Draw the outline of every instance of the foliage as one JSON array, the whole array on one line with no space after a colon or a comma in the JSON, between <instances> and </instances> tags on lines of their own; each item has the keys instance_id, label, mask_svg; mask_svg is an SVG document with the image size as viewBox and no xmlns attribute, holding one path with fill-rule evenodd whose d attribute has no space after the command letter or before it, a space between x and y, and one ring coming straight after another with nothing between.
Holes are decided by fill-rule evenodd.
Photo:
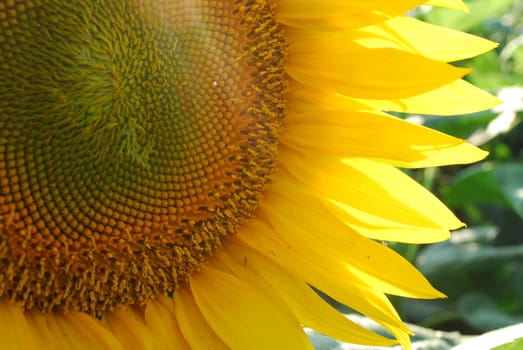
<instances>
[{"instance_id":1,"label":"foliage","mask_svg":"<svg viewBox=\"0 0 523 350\"><path fill-rule=\"evenodd\" d=\"M519 350L523 348L523 338L518 338L520 339L517 339L512 342L493 348L492 350Z\"/></svg>"}]
</instances>

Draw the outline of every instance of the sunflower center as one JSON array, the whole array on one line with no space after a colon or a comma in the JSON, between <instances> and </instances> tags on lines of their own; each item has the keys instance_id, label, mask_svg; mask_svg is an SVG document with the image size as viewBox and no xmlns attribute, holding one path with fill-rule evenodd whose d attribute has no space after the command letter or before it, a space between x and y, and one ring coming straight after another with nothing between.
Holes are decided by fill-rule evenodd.
<instances>
[{"instance_id":1,"label":"sunflower center","mask_svg":"<svg viewBox=\"0 0 523 350\"><path fill-rule=\"evenodd\" d=\"M97 315L118 305L134 304L160 293L170 294L205 262L253 211L274 170L281 118L284 112L285 74L283 67L285 44L271 7L263 1L237 0L224 1L120 0L7 0L0 3L0 211L0 294L22 304L26 309L37 308L45 312L60 309L74 309Z\"/></svg>"}]
</instances>

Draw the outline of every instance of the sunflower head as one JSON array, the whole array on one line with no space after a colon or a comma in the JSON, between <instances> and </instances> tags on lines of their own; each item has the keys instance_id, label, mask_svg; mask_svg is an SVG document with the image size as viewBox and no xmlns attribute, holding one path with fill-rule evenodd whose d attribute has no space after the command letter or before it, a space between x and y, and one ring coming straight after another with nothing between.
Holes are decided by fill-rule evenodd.
<instances>
[{"instance_id":1,"label":"sunflower head","mask_svg":"<svg viewBox=\"0 0 523 350\"><path fill-rule=\"evenodd\" d=\"M0 94L4 97L0 110L2 129L0 148L1 193L0 250L1 261L0 294L22 303L26 309L37 308L44 311L67 308L99 315L117 305L142 302L158 293L169 294L205 261L255 208L273 173L282 118L285 111L284 95L288 82L283 67L286 47L282 32L273 16L273 5L259 2L217 2L210 6L207 2L111 1L80 1L2 3Z\"/></svg>"},{"instance_id":2,"label":"sunflower head","mask_svg":"<svg viewBox=\"0 0 523 350\"><path fill-rule=\"evenodd\" d=\"M485 153L459 140L395 118L382 111L440 114L455 114L488 108L495 100L460 79L468 71L447 64L492 49L492 43L465 34L424 24L402 14L422 1L262 0L30 0L0 0L0 273L0 316L13 321L0 329L0 347L13 348L231 348L310 348L302 325L345 341L383 346L396 343L357 326L326 304L310 287L314 287L381 323L407 348L409 332L385 296L389 294L422 298L442 297L416 269L376 239L420 243L446 239L449 230L463 225L437 200L395 167L419 167L471 162L481 159ZM462 8L461 1L433 1L429 4Z\"/></svg>"}]
</instances>

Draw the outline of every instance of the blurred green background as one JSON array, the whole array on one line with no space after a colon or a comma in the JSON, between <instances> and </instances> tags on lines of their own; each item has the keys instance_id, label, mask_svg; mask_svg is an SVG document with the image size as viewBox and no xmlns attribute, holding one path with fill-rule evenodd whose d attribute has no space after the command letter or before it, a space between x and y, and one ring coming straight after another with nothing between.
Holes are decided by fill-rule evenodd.
<instances>
[{"instance_id":1,"label":"blurred green background","mask_svg":"<svg viewBox=\"0 0 523 350\"><path fill-rule=\"evenodd\" d=\"M453 233L452 240L428 246L393 244L390 245L415 264L439 290L448 295L448 299L432 301L393 299L403 318L408 322L435 329L458 331L464 334L478 334L523 321L523 122L523 0L475 0L466 2L472 13L466 14L451 10L423 8L413 15L429 22L479 35L499 43L499 48L477 58L457 63L473 69L467 80L499 97L504 103L492 110L470 115L450 117L421 117L424 125L464 139L490 152L490 156L483 162L469 166L433 168L408 172L446 203L468 227Z\"/></svg>"}]
</instances>

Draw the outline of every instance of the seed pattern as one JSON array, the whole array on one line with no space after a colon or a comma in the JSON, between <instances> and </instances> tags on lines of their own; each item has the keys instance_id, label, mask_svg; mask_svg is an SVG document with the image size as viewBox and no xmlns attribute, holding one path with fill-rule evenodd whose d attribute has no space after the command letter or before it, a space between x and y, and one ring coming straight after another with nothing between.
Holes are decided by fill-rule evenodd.
<instances>
[{"instance_id":1,"label":"seed pattern","mask_svg":"<svg viewBox=\"0 0 523 350\"><path fill-rule=\"evenodd\" d=\"M283 66L286 44L274 19L274 9L264 1L80 0L5 0L0 2L0 176L0 295L8 296L28 309L37 308L45 312L61 309L75 309L99 316L118 305L138 304L159 293L170 294L207 260L244 219L251 216L275 168L280 125L285 109L286 78Z\"/></svg>"}]
</instances>

